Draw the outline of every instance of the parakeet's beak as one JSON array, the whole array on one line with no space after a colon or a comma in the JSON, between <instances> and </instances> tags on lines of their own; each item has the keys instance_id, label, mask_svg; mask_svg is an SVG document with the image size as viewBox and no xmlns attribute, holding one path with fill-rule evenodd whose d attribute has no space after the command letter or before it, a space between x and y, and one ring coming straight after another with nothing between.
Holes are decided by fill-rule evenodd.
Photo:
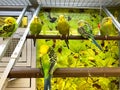
<instances>
[{"instance_id":1,"label":"parakeet's beak","mask_svg":"<svg viewBox=\"0 0 120 90\"><path fill-rule=\"evenodd\" d=\"M78 26L80 27L84 27L82 26L86 25L82 22L78 22Z\"/></svg>"},{"instance_id":2,"label":"parakeet's beak","mask_svg":"<svg viewBox=\"0 0 120 90\"><path fill-rule=\"evenodd\" d=\"M64 15L60 15L59 18L64 18Z\"/></svg>"},{"instance_id":3,"label":"parakeet's beak","mask_svg":"<svg viewBox=\"0 0 120 90\"><path fill-rule=\"evenodd\" d=\"M112 24L112 18L110 17L108 17L105 21L104 25L108 25Z\"/></svg>"},{"instance_id":4,"label":"parakeet's beak","mask_svg":"<svg viewBox=\"0 0 120 90\"><path fill-rule=\"evenodd\" d=\"M36 15L34 18L34 22L38 23L36 22L38 22L38 17Z\"/></svg>"},{"instance_id":5,"label":"parakeet's beak","mask_svg":"<svg viewBox=\"0 0 120 90\"><path fill-rule=\"evenodd\" d=\"M60 21L64 21L65 19L64 15L60 15L58 20Z\"/></svg>"}]
</instances>

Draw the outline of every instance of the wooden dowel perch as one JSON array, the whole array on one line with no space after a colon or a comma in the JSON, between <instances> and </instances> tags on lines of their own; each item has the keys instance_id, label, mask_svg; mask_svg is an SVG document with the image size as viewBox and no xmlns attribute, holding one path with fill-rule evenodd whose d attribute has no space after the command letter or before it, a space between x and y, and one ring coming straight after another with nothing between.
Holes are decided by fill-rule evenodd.
<instances>
[{"instance_id":1,"label":"wooden dowel perch","mask_svg":"<svg viewBox=\"0 0 120 90\"><path fill-rule=\"evenodd\" d=\"M54 72L53 77L119 77L120 75L120 67L92 67L90 68L57 68ZM41 72L41 69L37 68L13 68L9 74L9 76L7 77L12 78L42 78L43 76Z\"/></svg>"},{"instance_id":2,"label":"wooden dowel perch","mask_svg":"<svg viewBox=\"0 0 120 90\"><path fill-rule=\"evenodd\" d=\"M28 35L27 38L28 38L34 39L32 38L40 39L65 39L65 37L61 37L60 35L39 35L35 37L34 35ZM120 40L120 36L102 36L98 35L93 37L97 40ZM68 36L68 39L81 39L86 40L88 39L84 38L79 35L72 35Z\"/></svg>"}]
</instances>

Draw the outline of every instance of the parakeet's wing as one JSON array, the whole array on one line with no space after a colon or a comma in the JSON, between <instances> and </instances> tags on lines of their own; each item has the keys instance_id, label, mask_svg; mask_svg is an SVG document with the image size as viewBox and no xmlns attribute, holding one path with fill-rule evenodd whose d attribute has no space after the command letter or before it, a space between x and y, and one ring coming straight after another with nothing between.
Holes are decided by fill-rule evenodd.
<instances>
[{"instance_id":1,"label":"parakeet's wing","mask_svg":"<svg viewBox=\"0 0 120 90\"><path fill-rule=\"evenodd\" d=\"M60 34L63 35L68 35L69 33L70 26L69 26L68 22L64 21L60 21L62 22L58 22L56 27Z\"/></svg>"},{"instance_id":2,"label":"parakeet's wing","mask_svg":"<svg viewBox=\"0 0 120 90\"><path fill-rule=\"evenodd\" d=\"M4 32L3 27L0 27L0 37L4 36L2 35L5 34L5 30Z\"/></svg>"},{"instance_id":3,"label":"parakeet's wing","mask_svg":"<svg viewBox=\"0 0 120 90\"><path fill-rule=\"evenodd\" d=\"M53 48L51 47L48 54L50 59L50 66L49 73L52 74L53 74L54 68L57 60L57 56Z\"/></svg>"},{"instance_id":4,"label":"parakeet's wing","mask_svg":"<svg viewBox=\"0 0 120 90\"><path fill-rule=\"evenodd\" d=\"M37 33L35 31L37 27L33 21L30 25L30 33L31 35L35 35Z\"/></svg>"},{"instance_id":5,"label":"parakeet's wing","mask_svg":"<svg viewBox=\"0 0 120 90\"><path fill-rule=\"evenodd\" d=\"M3 25L2 28L5 33L4 33L3 37L10 37L12 34L13 36L13 34L16 30L18 26L16 22L15 24L12 25L6 24Z\"/></svg>"},{"instance_id":6,"label":"parakeet's wing","mask_svg":"<svg viewBox=\"0 0 120 90\"><path fill-rule=\"evenodd\" d=\"M90 38L90 37L92 34L92 29L88 23L84 23L86 24L83 26L78 27L78 33L81 34L82 37L86 38Z\"/></svg>"}]
</instances>

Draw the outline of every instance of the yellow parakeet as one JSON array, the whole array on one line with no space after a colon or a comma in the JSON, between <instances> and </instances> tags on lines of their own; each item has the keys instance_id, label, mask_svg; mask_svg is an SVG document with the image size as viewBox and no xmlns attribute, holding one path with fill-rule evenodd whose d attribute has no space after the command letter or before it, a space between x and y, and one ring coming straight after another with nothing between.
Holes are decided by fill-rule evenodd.
<instances>
[{"instance_id":1,"label":"yellow parakeet","mask_svg":"<svg viewBox=\"0 0 120 90\"><path fill-rule=\"evenodd\" d=\"M5 23L4 24L0 29L0 36L3 37L10 37L16 30L18 26L18 25L15 18L11 17L7 17L4 21Z\"/></svg>"},{"instance_id":2,"label":"yellow parakeet","mask_svg":"<svg viewBox=\"0 0 120 90\"><path fill-rule=\"evenodd\" d=\"M31 35L35 35L36 38L37 34L38 36L41 31L42 27L43 26L41 21L39 17L35 16L33 20L30 25L30 33ZM36 41L35 37L33 40L34 42L34 47L36 42Z\"/></svg>"},{"instance_id":3,"label":"yellow parakeet","mask_svg":"<svg viewBox=\"0 0 120 90\"><path fill-rule=\"evenodd\" d=\"M113 36L118 34L118 33L114 25L113 26L112 18L110 17L104 17L102 20L101 24L100 25L100 34L103 36Z\"/></svg>"},{"instance_id":4,"label":"yellow parakeet","mask_svg":"<svg viewBox=\"0 0 120 90\"><path fill-rule=\"evenodd\" d=\"M69 45L68 39L70 28L70 26L64 16L65 15L60 15L58 19L58 20L56 28L62 36L63 37L65 38L65 42L68 48L69 48L69 47L68 43Z\"/></svg>"}]
</instances>

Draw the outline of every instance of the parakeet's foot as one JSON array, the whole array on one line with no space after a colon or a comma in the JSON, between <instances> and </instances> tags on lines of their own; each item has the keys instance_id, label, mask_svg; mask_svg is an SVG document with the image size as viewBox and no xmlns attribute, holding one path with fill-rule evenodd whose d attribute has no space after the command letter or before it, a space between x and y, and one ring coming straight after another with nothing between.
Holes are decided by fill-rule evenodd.
<instances>
[{"instance_id":1,"label":"parakeet's foot","mask_svg":"<svg viewBox=\"0 0 120 90\"><path fill-rule=\"evenodd\" d=\"M108 35L103 36L105 37L106 40L108 37Z\"/></svg>"}]
</instances>

